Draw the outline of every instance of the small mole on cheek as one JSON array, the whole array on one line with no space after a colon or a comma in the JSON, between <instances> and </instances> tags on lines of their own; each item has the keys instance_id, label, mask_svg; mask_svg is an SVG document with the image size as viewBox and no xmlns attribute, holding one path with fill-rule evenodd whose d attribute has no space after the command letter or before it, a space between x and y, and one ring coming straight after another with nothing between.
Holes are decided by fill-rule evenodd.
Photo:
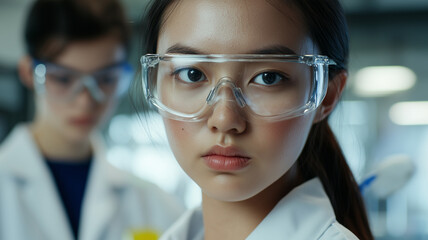
<instances>
[{"instance_id":1,"label":"small mole on cheek","mask_svg":"<svg viewBox=\"0 0 428 240\"><path fill-rule=\"evenodd\" d=\"M184 131L184 128L181 128L182 131Z\"/></svg>"}]
</instances>

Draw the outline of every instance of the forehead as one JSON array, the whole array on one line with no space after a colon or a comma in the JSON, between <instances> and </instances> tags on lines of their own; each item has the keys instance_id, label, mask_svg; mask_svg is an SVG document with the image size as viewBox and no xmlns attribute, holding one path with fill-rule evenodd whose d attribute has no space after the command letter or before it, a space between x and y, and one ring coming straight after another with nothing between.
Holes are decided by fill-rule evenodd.
<instances>
[{"instance_id":1,"label":"forehead","mask_svg":"<svg viewBox=\"0 0 428 240\"><path fill-rule=\"evenodd\" d=\"M79 41L70 42L54 61L57 64L83 72L89 72L97 70L119 61L124 60L125 56L124 48L118 37L111 35L107 35L95 39Z\"/></svg>"},{"instance_id":2,"label":"forehead","mask_svg":"<svg viewBox=\"0 0 428 240\"><path fill-rule=\"evenodd\" d=\"M166 18L159 32L158 47L158 53L166 53L171 46L181 45L198 49L203 53L223 53L234 54L251 53L256 50L277 46L287 47L297 54L314 54L315 50L312 41L308 36L305 24L300 14L296 9L278 1L256 0L181 0L176 4L171 5L165 14Z\"/></svg>"}]
</instances>

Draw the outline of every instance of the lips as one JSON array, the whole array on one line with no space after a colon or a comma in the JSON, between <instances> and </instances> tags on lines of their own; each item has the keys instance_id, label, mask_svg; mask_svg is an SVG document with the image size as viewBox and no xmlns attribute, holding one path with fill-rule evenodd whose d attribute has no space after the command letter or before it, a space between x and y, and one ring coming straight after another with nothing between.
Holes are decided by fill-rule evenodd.
<instances>
[{"instance_id":1,"label":"lips","mask_svg":"<svg viewBox=\"0 0 428 240\"><path fill-rule=\"evenodd\" d=\"M246 167L249 163L251 158L237 148L233 147L227 147L215 146L207 153L202 156L206 165L211 169L217 171L237 171L242 169Z\"/></svg>"},{"instance_id":2,"label":"lips","mask_svg":"<svg viewBox=\"0 0 428 240\"><path fill-rule=\"evenodd\" d=\"M74 118L73 118L69 121L72 125L79 126L89 126L93 125L94 121L95 120L91 117L78 117Z\"/></svg>"}]
</instances>

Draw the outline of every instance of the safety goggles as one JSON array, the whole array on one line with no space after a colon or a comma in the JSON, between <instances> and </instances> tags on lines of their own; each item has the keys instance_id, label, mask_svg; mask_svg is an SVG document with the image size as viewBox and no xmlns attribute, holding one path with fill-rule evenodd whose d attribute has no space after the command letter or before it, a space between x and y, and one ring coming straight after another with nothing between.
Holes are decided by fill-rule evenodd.
<instances>
[{"instance_id":1,"label":"safety goggles","mask_svg":"<svg viewBox=\"0 0 428 240\"><path fill-rule=\"evenodd\" d=\"M149 54L140 58L143 70L143 83L147 100L155 106L162 115L172 119L187 121L199 121L205 118L214 105L222 100L235 104L250 116L272 121L277 121L304 115L314 110L319 106L326 94L328 82L328 66L336 64L325 56L307 55L303 56L293 55L256 55L250 54L228 55L201 55L169 54L163 55Z\"/></svg>"},{"instance_id":2,"label":"safety goggles","mask_svg":"<svg viewBox=\"0 0 428 240\"><path fill-rule=\"evenodd\" d=\"M38 94L44 94L48 97L57 101L66 102L72 101L86 88L94 100L100 103L111 97L118 97L125 93L129 86L133 73L132 68L128 62L120 62L96 71L92 73L84 73L56 64L37 60L33 60L34 66L34 83L35 89Z\"/></svg>"}]
</instances>

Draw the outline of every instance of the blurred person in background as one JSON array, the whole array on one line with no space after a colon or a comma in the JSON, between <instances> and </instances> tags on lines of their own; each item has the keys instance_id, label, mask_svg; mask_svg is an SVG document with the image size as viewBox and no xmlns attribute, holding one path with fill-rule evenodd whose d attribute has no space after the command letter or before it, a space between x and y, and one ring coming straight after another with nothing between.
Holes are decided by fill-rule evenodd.
<instances>
[{"instance_id":1,"label":"blurred person in background","mask_svg":"<svg viewBox=\"0 0 428 240\"><path fill-rule=\"evenodd\" d=\"M128 49L129 31L123 10L119 2L114 0L81 1L75 0L40 0L35 2L30 10L25 26L25 39L28 55L22 58L19 64L19 74L24 85L35 91L35 119L30 123L17 125L0 148L0 239L66 240L79 239L85 240L110 239L115 240L130 236L149 237L153 240L168 227L182 212L182 207L171 197L155 186L111 166L106 160L102 140L96 133L96 129L104 122L113 111L118 102L119 96L126 92L132 77L132 70L126 59Z\"/></svg>"}]
</instances>

